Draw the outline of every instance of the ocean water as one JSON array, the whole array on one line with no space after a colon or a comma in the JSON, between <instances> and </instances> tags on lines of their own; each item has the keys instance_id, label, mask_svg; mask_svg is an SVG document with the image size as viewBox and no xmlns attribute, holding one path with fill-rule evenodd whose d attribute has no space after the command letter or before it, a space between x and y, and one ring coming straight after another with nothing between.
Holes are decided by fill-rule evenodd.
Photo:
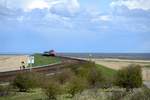
<instances>
[{"instance_id":1,"label":"ocean water","mask_svg":"<svg viewBox=\"0 0 150 100\"><path fill-rule=\"evenodd\" d=\"M73 57L85 58L89 58L89 56L92 58L113 58L124 59L128 59L143 60L150 60L150 53L57 53L58 56L62 56ZM11 55L13 56L18 55L32 55L35 53L18 53L20 54L16 53L10 53L6 54L0 54L0 56L5 56L3 55L7 56L6 55L12 56Z\"/></svg>"},{"instance_id":2,"label":"ocean water","mask_svg":"<svg viewBox=\"0 0 150 100\"><path fill-rule=\"evenodd\" d=\"M142 60L150 60L150 53L58 53L58 55L63 56L73 57L86 58L92 57L93 58L111 58L126 59L134 59L139 60L137 59Z\"/></svg>"}]
</instances>

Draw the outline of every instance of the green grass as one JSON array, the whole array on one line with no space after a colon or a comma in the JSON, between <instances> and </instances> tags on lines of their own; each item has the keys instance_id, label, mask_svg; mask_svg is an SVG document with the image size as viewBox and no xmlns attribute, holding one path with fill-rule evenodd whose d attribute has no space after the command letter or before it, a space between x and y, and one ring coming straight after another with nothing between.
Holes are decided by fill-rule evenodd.
<instances>
[{"instance_id":1,"label":"green grass","mask_svg":"<svg viewBox=\"0 0 150 100\"><path fill-rule=\"evenodd\" d=\"M62 61L61 60L59 57L57 57L43 56L39 54L34 54L35 61L33 65L33 67L38 66L46 65L54 63L58 63Z\"/></svg>"},{"instance_id":2,"label":"green grass","mask_svg":"<svg viewBox=\"0 0 150 100\"><path fill-rule=\"evenodd\" d=\"M41 89L36 89L33 91L28 93L22 92L18 92L14 95L2 97L0 97L0 100L45 100L46 96L44 94Z\"/></svg>"},{"instance_id":3,"label":"green grass","mask_svg":"<svg viewBox=\"0 0 150 100\"><path fill-rule=\"evenodd\" d=\"M147 68L150 68L150 65L146 65L143 67Z\"/></svg>"},{"instance_id":4,"label":"green grass","mask_svg":"<svg viewBox=\"0 0 150 100\"><path fill-rule=\"evenodd\" d=\"M117 71L106 67L98 64L95 65L101 70L101 71L104 76L110 78L114 77L114 76L117 72Z\"/></svg>"}]
</instances>

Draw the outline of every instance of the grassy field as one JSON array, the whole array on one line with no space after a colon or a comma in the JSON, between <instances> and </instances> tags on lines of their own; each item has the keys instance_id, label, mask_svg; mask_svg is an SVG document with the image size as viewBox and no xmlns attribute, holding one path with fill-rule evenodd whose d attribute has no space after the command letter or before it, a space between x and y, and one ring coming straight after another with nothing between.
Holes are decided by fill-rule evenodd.
<instances>
[{"instance_id":1,"label":"grassy field","mask_svg":"<svg viewBox=\"0 0 150 100\"><path fill-rule=\"evenodd\" d=\"M112 78L117 72L117 71L109 68L102 65L96 64L96 66L100 69L102 73L105 77Z\"/></svg>"},{"instance_id":2,"label":"grassy field","mask_svg":"<svg viewBox=\"0 0 150 100\"><path fill-rule=\"evenodd\" d=\"M39 54L34 54L35 60L35 64L34 62L33 67L38 66L46 65L54 63L58 63L61 62L61 59L57 57L43 56Z\"/></svg>"}]
</instances>

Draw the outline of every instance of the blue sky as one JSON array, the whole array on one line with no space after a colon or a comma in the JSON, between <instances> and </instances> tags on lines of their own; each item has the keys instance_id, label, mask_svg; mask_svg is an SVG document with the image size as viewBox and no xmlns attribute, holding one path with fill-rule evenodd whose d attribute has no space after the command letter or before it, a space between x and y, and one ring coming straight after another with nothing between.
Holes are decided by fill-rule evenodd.
<instances>
[{"instance_id":1,"label":"blue sky","mask_svg":"<svg viewBox=\"0 0 150 100\"><path fill-rule=\"evenodd\" d=\"M0 3L0 53L11 52L19 53L40 52L51 49L54 49L59 52L150 52L150 0L1 0Z\"/></svg>"}]
</instances>

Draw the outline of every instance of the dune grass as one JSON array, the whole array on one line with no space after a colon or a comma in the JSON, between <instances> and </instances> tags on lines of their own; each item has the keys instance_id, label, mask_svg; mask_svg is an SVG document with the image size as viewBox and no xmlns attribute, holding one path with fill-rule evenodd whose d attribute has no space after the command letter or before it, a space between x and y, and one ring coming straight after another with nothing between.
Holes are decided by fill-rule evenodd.
<instances>
[{"instance_id":1,"label":"dune grass","mask_svg":"<svg viewBox=\"0 0 150 100\"><path fill-rule=\"evenodd\" d=\"M58 63L61 62L61 58L48 56L43 56L40 54L34 54L33 56L35 57L35 61L33 65L33 67L38 66L46 65L54 63Z\"/></svg>"},{"instance_id":2,"label":"dune grass","mask_svg":"<svg viewBox=\"0 0 150 100\"><path fill-rule=\"evenodd\" d=\"M114 75L118 72L116 70L112 69L109 68L102 65L96 64L96 66L100 69L102 73L105 77L110 78L114 77Z\"/></svg>"},{"instance_id":3,"label":"dune grass","mask_svg":"<svg viewBox=\"0 0 150 100\"><path fill-rule=\"evenodd\" d=\"M150 65L146 65L143 67L147 68L150 68Z\"/></svg>"},{"instance_id":4,"label":"dune grass","mask_svg":"<svg viewBox=\"0 0 150 100\"><path fill-rule=\"evenodd\" d=\"M0 97L0 100L45 100L45 96L46 97L42 91L41 89L36 89L31 92L16 92L16 94L15 95L11 95L2 97Z\"/></svg>"}]
</instances>

